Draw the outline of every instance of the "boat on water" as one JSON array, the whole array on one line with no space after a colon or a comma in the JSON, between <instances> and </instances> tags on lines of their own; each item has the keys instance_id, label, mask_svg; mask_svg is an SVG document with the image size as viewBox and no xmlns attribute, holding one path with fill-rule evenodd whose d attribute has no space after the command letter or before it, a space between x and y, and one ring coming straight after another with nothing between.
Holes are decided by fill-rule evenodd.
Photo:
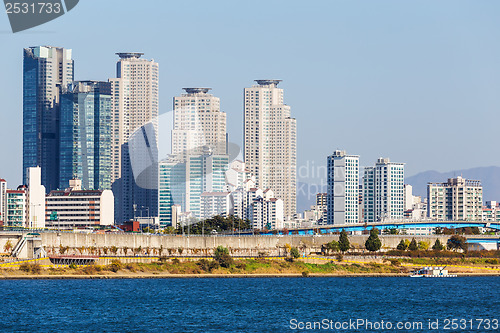
<instances>
[{"instance_id":1,"label":"boat on water","mask_svg":"<svg viewBox=\"0 0 500 333\"><path fill-rule=\"evenodd\" d=\"M457 277L457 275L448 274L448 270L445 270L446 266L444 267L425 267L417 271L412 272L410 276L410 277L414 278L418 278L422 277L427 278L440 278L453 277Z\"/></svg>"}]
</instances>

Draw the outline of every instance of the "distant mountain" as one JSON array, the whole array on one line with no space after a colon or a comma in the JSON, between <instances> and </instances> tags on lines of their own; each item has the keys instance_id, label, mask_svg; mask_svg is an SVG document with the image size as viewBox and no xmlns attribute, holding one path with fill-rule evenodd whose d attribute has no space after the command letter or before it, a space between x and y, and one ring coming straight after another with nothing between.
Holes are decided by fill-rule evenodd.
<instances>
[{"instance_id":1,"label":"distant mountain","mask_svg":"<svg viewBox=\"0 0 500 333\"><path fill-rule=\"evenodd\" d=\"M446 182L448 178L453 178L459 176L461 176L467 179L480 180L483 186L483 201L488 201L492 200L496 201L500 201L500 167L492 166L490 167L481 167L463 170L458 170L442 173L435 171L425 171L405 179L405 183L409 184L413 186L413 195L417 195L423 198L427 197L427 182Z\"/></svg>"}]
</instances>

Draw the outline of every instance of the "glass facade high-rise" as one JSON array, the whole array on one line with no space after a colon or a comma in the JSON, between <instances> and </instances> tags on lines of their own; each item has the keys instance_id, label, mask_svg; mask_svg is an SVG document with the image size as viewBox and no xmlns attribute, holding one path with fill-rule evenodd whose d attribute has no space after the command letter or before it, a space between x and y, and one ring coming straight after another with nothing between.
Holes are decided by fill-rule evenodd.
<instances>
[{"instance_id":1,"label":"glass facade high-rise","mask_svg":"<svg viewBox=\"0 0 500 333\"><path fill-rule=\"evenodd\" d=\"M159 211L159 219L160 227L172 226L172 205L180 205L182 211L185 211L186 202L185 198L186 190L186 163L185 163L174 158L172 158L159 162L159 187L158 191Z\"/></svg>"},{"instance_id":2,"label":"glass facade high-rise","mask_svg":"<svg viewBox=\"0 0 500 333\"><path fill-rule=\"evenodd\" d=\"M83 189L90 190L111 190L111 131L110 127L111 115L111 86L109 82L89 81L74 82L72 87L61 94L60 101L60 110L59 171L59 188L63 189L68 188L70 179L81 179Z\"/></svg>"},{"instance_id":3,"label":"glass facade high-rise","mask_svg":"<svg viewBox=\"0 0 500 333\"><path fill-rule=\"evenodd\" d=\"M41 166L41 180L47 191L57 189L59 184L59 96L61 89L68 86L73 80L74 64L71 50L49 46L37 46L24 49L23 54L23 179L25 179L27 167Z\"/></svg>"},{"instance_id":4,"label":"glass facade high-rise","mask_svg":"<svg viewBox=\"0 0 500 333\"><path fill-rule=\"evenodd\" d=\"M186 211L192 212L195 217L200 218L201 216L201 194L205 192L224 192L227 187L225 179L225 174L228 169L229 161L228 155L214 155L210 150L206 150L202 155L189 155L186 164Z\"/></svg>"},{"instance_id":5,"label":"glass facade high-rise","mask_svg":"<svg viewBox=\"0 0 500 333\"><path fill-rule=\"evenodd\" d=\"M160 225L167 226L172 224L172 205L180 205L181 211L192 213L193 217L198 219L202 217L201 206L202 194L207 192L212 193L222 193L228 189L225 176L228 169L229 159L228 155L223 154L219 155L213 154L209 148L205 147L203 154L197 155L188 155L185 163L180 156L172 156L168 159L159 163L159 215Z\"/></svg>"}]
</instances>

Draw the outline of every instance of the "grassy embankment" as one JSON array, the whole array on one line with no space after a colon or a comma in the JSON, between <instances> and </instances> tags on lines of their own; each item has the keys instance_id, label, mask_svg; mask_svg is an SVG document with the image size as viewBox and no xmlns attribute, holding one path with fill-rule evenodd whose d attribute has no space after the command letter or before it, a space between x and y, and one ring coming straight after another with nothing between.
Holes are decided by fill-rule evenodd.
<instances>
[{"instance_id":1,"label":"grassy embankment","mask_svg":"<svg viewBox=\"0 0 500 333\"><path fill-rule=\"evenodd\" d=\"M228 267L222 267L214 260L182 261L174 259L164 262L148 263L132 263L124 264L117 260L108 265L93 265L81 267L76 266L70 267L45 268L35 264L24 264L17 268L1 269L0 275L6 277L10 276L63 275L101 275L105 276L124 275L136 276L147 275L157 275L164 276L181 274L188 275L208 274L213 275L300 275L304 276L324 274L332 275L385 274L408 274L408 268L389 263L385 264L373 263L356 263L340 262L332 260L322 264L311 263L300 260L291 261L283 260L253 259L236 260Z\"/></svg>"}]
</instances>

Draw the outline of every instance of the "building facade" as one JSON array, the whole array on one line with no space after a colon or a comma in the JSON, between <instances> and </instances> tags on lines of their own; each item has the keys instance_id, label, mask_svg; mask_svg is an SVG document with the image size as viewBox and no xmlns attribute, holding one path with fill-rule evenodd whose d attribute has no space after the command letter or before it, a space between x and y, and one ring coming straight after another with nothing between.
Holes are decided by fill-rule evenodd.
<instances>
[{"instance_id":1,"label":"building facade","mask_svg":"<svg viewBox=\"0 0 500 333\"><path fill-rule=\"evenodd\" d=\"M214 154L208 149L201 155L193 155L187 157L186 170L186 211L191 213L197 218L201 218L201 194L205 192L223 192L227 191L225 174L228 169L229 159L228 155L218 155Z\"/></svg>"},{"instance_id":2,"label":"building facade","mask_svg":"<svg viewBox=\"0 0 500 333\"><path fill-rule=\"evenodd\" d=\"M332 155L328 156L327 161L328 178L327 183L327 224L340 224L359 223L359 213L358 209L359 191L359 156L355 155L347 155L345 151L336 150Z\"/></svg>"},{"instance_id":3,"label":"building facade","mask_svg":"<svg viewBox=\"0 0 500 333\"><path fill-rule=\"evenodd\" d=\"M201 196L200 219L208 219L214 216L221 215L226 216L230 213L231 207L230 192L203 192Z\"/></svg>"},{"instance_id":4,"label":"building facade","mask_svg":"<svg viewBox=\"0 0 500 333\"><path fill-rule=\"evenodd\" d=\"M159 215L159 219L160 227L175 226L177 221L177 217L181 212L185 211L186 203L186 163L173 157L170 158L159 163L159 187L158 191Z\"/></svg>"},{"instance_id":5,"label":"building facade","mask_svg":"<svg viewBox=\"0 0 500 333\"><path fill-rule=\"evenodd\" d=\"M26 204L26 192L25 188L21 187L16 190L6 190L6 221L4 221L4 225L15 227L25 227L26 223L26 215L27 211Z\"/></svg>"},{"instance_id":6,"label":"building facade","mask_svg":"<svg viewBox=\"0 0 500 333\"><path fill-rule=\"evenodd\" d=\"M117 64L116 78L109 79L111 86L111 174L110 178L115 199L116 219L119 222L134 218L134 207L140 206L147 207L150 216L157 216L158 203L157 152L157 134L159 66L154 60L141 59L142 53L116 53L120 58ZM152 159L150 168L141 166L134 170L134 161L143 162L143 154ZM129 142L134 134L141 139L134 141L139 145L131 147ZM144 178L144 184L137 179ZM155 188L151 190L151 183ZM147 124L152 125L146 129Z\"/></svg>"},{"instance_id":7,"label":"building facade","mask_svg":"<svg viewBox=\"0 0 500 333\"><path fill-rule=\"evenodd\" d=\"M26 182L27 186L26 190L26 222L25 226L29 228L45 228L45 210L46 212L45 199L46 190L42 183L42 169L39 167L30 167L27 171Z\"/></svg>"},{"instance_id":8,"label":"building facade","mask_svg":"<svg viewBox=\"0 0 500 333\"><path fill-rule=\"evenodd\" d=\"M383 221L400 220L404 218L404 163L398 163L390 162L389 158L379 158L374 167L366 167L364 171L363 184L364 196L363 194L364 208L364 222L376 222Z\"/></svg>"},{"instance_id":9,"label":"building facade","mask_svg":"<svg viewBox=\"0 0 500 333\"><path fill-rule=\"evenodd\" d=\"M271 188L278 198L282 199L284 203L284 215L290 219L296 212L296 120L291 117L290 107L284 104L283 89L276 87L282 80L256 80L257 84L244 89L244 160L250 173L255 176L258 188Z\"/></svg>"},{"instance_id":10,"label":"building facade","mask_svg":"<svg viewBox=\"0 0 500 333\"><path fill-rule=\"evenodd\" d=\"M68 229L82 227L92 227L108 225L113 225L114 221L114 198L111 190L82 190L81 185L81 181L75 179L70 181L70 187L62 191L51 191L46 198L47 212L45 217L47 227L55 228Z\"/></svg>"},{"instance_id":11,"label":"building facade","mask_svg":"<svg viewBox=\"0 0 500 333\"><path fill-rule=\"evenodd\" d=\"M60 129L59 152L59 189L69 188L69 181L76 178L82 180L82 188L90 190L111 190L111 184L111 86L109 82L87 81L76 82L68 89L62 92L60 99Z\"/></svg>"},{"instance_id":12,"label":"building facade","mask_svg":"<svg viewBox=\"0 0 500 333\"><path fill-rule=\"evenodd\" d=\"M473 221L481 221L483 217L482 206L482 186L480 181L476 180L468 180L460 177L455 178L451 178L445 183L429 183L427 187L427 211L429 219L438 220Z\"/></svg>"},{"instance_id":13,"label":"building facade","mask_svg":"<svg viewBox=\"0 0 500 333\"><path fill-rule=\"evenodd\" d=\"M49 46L37 46L24 49L23 56L23 179L27 178L25 171L30 167L40 166L42 170L41 181L48 191L57 189L59 185L59 97L61 89L72 83L73 79L74 63L72 59L72 50Z\"/></svg>"},{"instance_id":14,"label":"building facade","mask_svg":"<svg viewBox=\"0 0 500 333\"><path fill-rule=\"evenodd\" d=\"M7 221L6 216L6 211L7 213L6 206L6 201L7 197L6 193L7 189L7 183L5 179L0 179L0 225L4 225Z\"/></svg>"},{"instance_id":15,"label":"building facade","mask_svg":"<svg viewBox=\"0 0 500 333\"><path fill-rule=\"evenodd\" d=\"M174 97L173 106L174 120L172 134L172 154L185 161L189 155L200 155L207 146L214 154L219 155L227 154L227 150L226 113L220 111L220 99L208 93L211 88L183 88L187 93Z\"/></svg>"}]
</instances>

